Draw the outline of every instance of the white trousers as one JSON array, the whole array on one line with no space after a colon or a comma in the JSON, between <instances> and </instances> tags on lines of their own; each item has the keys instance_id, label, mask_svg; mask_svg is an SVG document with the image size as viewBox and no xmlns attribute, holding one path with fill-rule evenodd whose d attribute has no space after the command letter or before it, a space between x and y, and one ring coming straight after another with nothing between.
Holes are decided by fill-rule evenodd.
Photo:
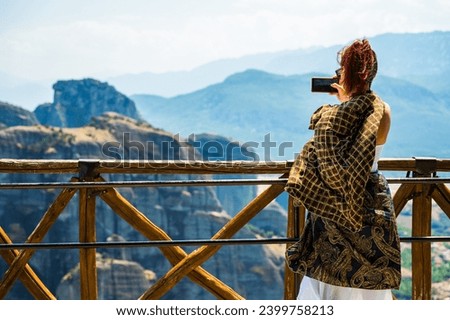
<instances>
[{"instance_id":1,"label":"white trousers","mask_svg":"<svg viewBox=\"0 0 450 320\"><path fill-rule=\"evenodd\" d=\"M391 290L374 290L354 288L335 286L304 276L300 286L299 293L297 299L300 300L391 300L393 299Z\"/></svg>"}]
</instances>

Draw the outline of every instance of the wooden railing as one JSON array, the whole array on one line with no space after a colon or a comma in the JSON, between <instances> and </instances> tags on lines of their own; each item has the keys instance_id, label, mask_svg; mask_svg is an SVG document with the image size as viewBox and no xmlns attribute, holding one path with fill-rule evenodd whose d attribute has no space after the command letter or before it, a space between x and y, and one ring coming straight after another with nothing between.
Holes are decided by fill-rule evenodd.
<instances>
[{"instance_id":1,"label":"wooden railing","mask_svg":"<svg viewBox=\"0 0 450 320\"><path fill-rule=\"evenodd\" d=\"M0 254L9 266L2 278L0 285L0 299L5 297L15 281L19 279L36 299L56 299L54 295L39 278L28 263L36 249L74 195L79 194L79 234L81 299L97 299L96 244L95 214L96 202L101 199L116 213L150 241L160 243L160 250L173 267L141 295L140 299L159 299L186 276L207 290L219 299L245 299L240 294L200 266L215 254L224 242L231 238L267 205L283 192L291 162L242 162L154 161L150 162L134 161L121 162L100 160L0 160L0 173L49 174L74 174L78 175L66 183L1 183L0 189L19 189L60 188L60 192L25 243L12 243L0 222ZM257 184L263 183L270 186L249 203L216 233L212 238L197 249L188 254L161 229L120 194L117 187L167 186ZM409 172L405 178L391 178L387 180L392 184L400 184L394 196L395 211L398 216L408 201L412 200L412 237L403 241L412 241L412 299L431 299L431 241L448 241L450 237L431 237L431 203L433 198L450 219L450 192L445 183L449 183L450 179L436 177L438 172L450 172L450 159L381 159L378 166L383 172L394 171ZM234 174L247 175L275 174L280 178L262 181L251 179L232 180L168 181L105 181L102 174ZM305 221L305 208L294 207L289 198L286 244L295 241L301 232ZM295 299L300 278L286 268L284 299Z\"/></svg>"}]
</instances>

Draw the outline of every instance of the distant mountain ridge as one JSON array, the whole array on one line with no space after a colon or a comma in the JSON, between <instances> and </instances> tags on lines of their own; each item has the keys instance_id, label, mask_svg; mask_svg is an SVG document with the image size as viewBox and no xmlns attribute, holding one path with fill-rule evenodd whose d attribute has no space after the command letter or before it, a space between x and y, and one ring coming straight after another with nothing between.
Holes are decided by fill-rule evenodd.
<instances>
[{"instance_id":1,"label":"distant mountain ridge","mask_svg":"<svg viewBox=\"0 0 450 320\"><path fill-rule=\"evenodd\" d=\"M149 94L168 97L189 93L203 88L209 85L222 82L230 75L250 69L257 69L271 73L287 75L298 74L304 74L314 72L329 74L336 68L336 53L345 43L341 45L328 47L319 47L248 55L238 58L223 59L207 63L188 71L170 72L158 74L145 71L138 74L131 74L119 75L101 80L109 83L128 96L138 94ZM380 62L380 74L409 81L425 87L434 92L446 93L448 85L448 75L450 71L450 31L435 31L425 33L383 34L369 38L378 54ZM37 82L21 79L7 74L0 70L0 100L32 110L39 104L47 102L51 99L51 91L48 80Z\"/></svg>"},{"instance_id":2,"label":"distant mountain ridge","mask_svg":"<svg viewBox=\"0 0 450 320\"><path fill-rule=\"evenodd\" d=\"M0 101L0 113L2 116L0 119L0 128L8 127L12 126L29 125L35 125L39 123L35 115L31 112L20 107L16 106L6 103Z\"/></svg>"},{"instance_id":3,"label":"distant mountain ridge","mask_svg":"<svg viewBox=\"0 0 450 320\"><path fill-rule=\"evenodd\" d=\"M337 67L337 53L345 44L327 47L319 47L250 55L232 59L222 59L205 64L189 71L173 72L158 74L146 72L112 77L107 80L127 95L140 94L151 94L169 97L192 92L203 88L214 83L220 83L232 74L242 72L248 69L256 69L272 73L285 75L304 74L313 72L332 74ZM383 34L369 38L378 55L380 63L379 73L383 75L403 79L425 87L433 91L442 93L446 91L450 69L450 31L436 31L424 33Z\"/></svg>"},{"instance_id":4,"label":"distant mountain ridge","mask_svg":"<svg viewBox=\"0 0 450 320\"><path fill-rule=\"evenodd\" d=\"M232 75L221 82L191 93L170 98L165 98L152 95L135 95L131 96L144 118L154 125L187 136L194 132L210 132L233 138L254 148L263 160L292 159L299 149L312 134L308 127L310 117L313 111L321 105L328 103L337 103L336 98L325 94L311 94L310 89L310 78L318 73L285 76L257 70L248 70ZM390 137L384 152L384 157L401 157L424 156L450 157L450 149L444 137L450 136L448 121L450 117L450 101L445 96L407 81L381 75L374 81L373 89L392 107L393 119Z\"/></svg>"}]
</instances>

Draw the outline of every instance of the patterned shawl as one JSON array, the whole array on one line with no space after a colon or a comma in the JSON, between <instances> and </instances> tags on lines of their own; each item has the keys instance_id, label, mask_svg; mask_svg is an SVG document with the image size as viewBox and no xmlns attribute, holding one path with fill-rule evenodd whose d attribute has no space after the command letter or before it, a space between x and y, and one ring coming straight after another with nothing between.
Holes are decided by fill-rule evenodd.
<instances>
[{"instance_id":1,"label":"patterned shawl","mask_svg":"<svg viewBox=\"0 0 450 320\"><path fill-rule=\"evenodd\" d=\"M323 105L312 115L309 128L314 130L314 135L305 145L293 164L285 190L294 198L295 202L304 205L307 210L323 218L328 219L352 231L357 231L361 229L365 186L368 180L375 153L376 138L379 125L384 112L384 104L380 98L371 92L366 94L357 96L346 102L339 105Z\"/></svg>"}]
</instances>

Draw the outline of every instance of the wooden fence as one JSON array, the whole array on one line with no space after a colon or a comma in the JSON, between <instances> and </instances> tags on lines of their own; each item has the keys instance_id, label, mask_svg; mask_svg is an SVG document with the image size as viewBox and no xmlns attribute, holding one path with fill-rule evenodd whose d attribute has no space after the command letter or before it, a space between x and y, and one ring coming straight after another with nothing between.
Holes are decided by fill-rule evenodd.
<instances>
[{"instance_id":1,"label":"wooden fence","mask_svg":"<svg viewBox=\"0 0 450 320\"><path fill-rule=\"evenodd\" d=\"M36 249L32 246L40 243L75 194L79 195L79 223L81 299L97 299L96 244L96 201L102 200L118 215L150 241L172 241L168 234L156 225L118 192L117 187L168 186L238 184L258 184L262 182L255 179L182 181L104 181L103 174L229 174L252 175L273 174L280 178L262 181L270 186L250 202L215 234L210 241L188 254L177 244L159 246L162 253L172 265L171 269L141 295L140 299L159 299L178 283L183 277L187 277L220 299L245 299L241 295L200 266L221 248L221 242L231 238L266 206L284 191L284 185L292 162L242 162L158 161L144 162L140 161L68 160L0 160L0 173L49 174L62 174L69 173L78 175L66 183L1 183L0 189L20 189L57 188L62 189L24 244L13 244L0 223L0 254L9 266L0 283L0 298L4 298L18 278L36 299L57 299L28 264ZM431 241L448 241L448 237L431 237L431 204L433 199L450 219L450 192L446 184L450 179L437 177L437 172L450 172L450 159L408 159L381 159L378 166L383 172L402 171L407 173L404 178L394 178L388 179L391 184L400 184L393 198L397 216L406 204L412 200L412 236L408 241L412 241L412 299L431 299ZM286 243L295 242L304 227L305 210L294 206L289 197ZM300 279L286 268L284 299L295 299Z\"/></svg>"}]
</instances>

